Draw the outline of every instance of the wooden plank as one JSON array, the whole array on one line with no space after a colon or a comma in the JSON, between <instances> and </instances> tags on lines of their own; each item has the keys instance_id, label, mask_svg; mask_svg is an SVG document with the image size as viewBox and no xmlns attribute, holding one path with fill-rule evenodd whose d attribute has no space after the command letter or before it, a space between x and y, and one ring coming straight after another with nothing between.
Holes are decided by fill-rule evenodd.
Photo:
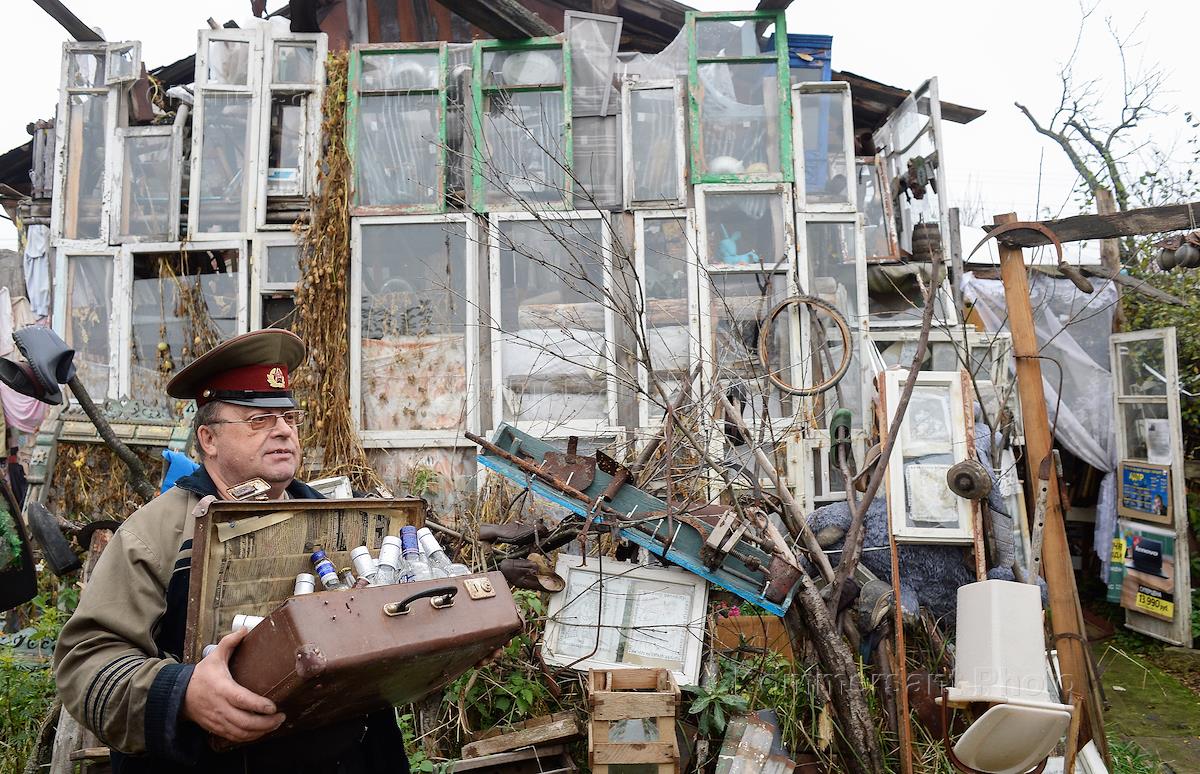
<instances>
[{"instance_id":1,"label":"wooden plank","mask_svg":"<svg viewBox=\"0 0 1200 774\"><path fill-rule=\"evenodd\" d=\"M540 761L540 766L545 766L549 760L564 753L566 749L562 744L553 746L526 749L490 755L478 758L458 760L450 765L450 771L455 773L495 767L532 760Z\"/></svg>"},{"instance_id":2,"label":"wooden plank","mask_svg":"<svg viewBox=\"0 0 1200 774\"><path fill-rule=\"evenodd\" d=\"M734 650L744 643L746 647L770 650L791 661L794 657L789 637L781 619L772 615L757 616L743 615L725 618L718 617L713 633L717 649Z\"/></svg>"},{"instance_id":3,"label":"wooden plank","mask_svg":"<svg viewBox=\"0 0 1200 774\"><path fill-rule=\"evenodd\" d=\"M664 693L608 693L598 694L594 699L591 716L594 721L610 721L641 718L672 717L676 715L677 702L674 694Z\"/></svg>"},{"instance_id":4,"label":"wooden plank","mask_svg":"<svg viewBox=\"0 0 1200 774\"><path fill-rule=\"evenodd\" d=\"M1109 239L1118 237L1142 235L1195 228L1200 216L1200 201L1186 204L1144 208L1106 215L1083 215L1039 222L1053 231L1063 243L1093 239ZM998 240L1012 247L1032 247L1051 244L1045 236L1035 231L1014 231L1002 235ZM984 226L984 230L991 230L995 226Z\"/></svg>"},{"instance_id":5,"label":"wooden plank","mask_svg":"<svg viewBox=\"0 0 1200 774\"><path fill-rule=\"evenodd\" d=\"M608 687L604 690L611 691L642 690L649 689L658 690L658 669L631 668L626 669L603 670L608 676Z\"/></svg>"},{"instance_id":6,"label":"wooden plank","mask_svg":"<svg viewBox=\"0 0 1200 774\"><path fill-rule=\"evenodd\" d=\"M558 34L556 29L536 14L522 6L515 0L490 0L486 3L475 0L437 0L443 5L469 22L502 40L512 40L532 37L551 36Z\"/></svg>"},{"instance_id":7,"label":"wooden plank","mask_svg":"<svg viewBox=\"0 0 1200 774\"><path fill-rule=\"evenodd\" d=\"M606 743L593 743L593 760L596 765L613 764L658 763L675 761L678 757L674 741L670 742Z\"/></svg>"},{"instance_id":8,"label":"wooden plank","mask_svg":"<svg viewBox=\"0 0 1200 774\"><path fill-rule=\"evenodd\" d=\"M548 742L569 739L583 735L583 728L578 719L573 715L546 724L526 728L470 743L463 747L461 755L465 758L473 758L500 753Z\"/></svg>"}]
</instances>

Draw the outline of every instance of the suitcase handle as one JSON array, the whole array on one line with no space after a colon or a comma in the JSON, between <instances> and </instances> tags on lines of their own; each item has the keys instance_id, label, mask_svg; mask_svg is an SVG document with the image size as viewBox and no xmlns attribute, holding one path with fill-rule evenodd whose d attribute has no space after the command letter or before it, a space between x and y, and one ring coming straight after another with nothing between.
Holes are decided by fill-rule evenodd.
<instances>
[{"instance_id":1,"label":"suitcase handle","mask_svg":"<svg viewBox=\"0 0 1200 774\"><path fill-rule=\"evenodd\" d=\"M401 601L388 603L383 606L383 612L390 617L405 615L409 612L409 604L421 598L430 598L430 603L433 608L440 609L453 606L453 597L459 592L457 586L443 586L428 589L415 593Z\"/></svg>"}]
</instances>

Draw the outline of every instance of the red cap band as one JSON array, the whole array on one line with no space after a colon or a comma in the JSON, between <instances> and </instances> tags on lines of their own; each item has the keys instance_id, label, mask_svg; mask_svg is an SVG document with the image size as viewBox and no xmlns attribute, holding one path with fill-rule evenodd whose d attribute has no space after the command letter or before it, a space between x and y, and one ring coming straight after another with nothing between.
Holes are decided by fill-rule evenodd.
<instances>
[{"instance_id":1,"label":"red cap band","mask_svg":"<svg viewBox=\"0 0 1200 774\"><path fill-rule=\"evenodd\" d=\"M246 391L260 393L274 393L287 394L290 385L287 364L270 364L268 365L250 365L224 371L218 374L203 387L196 399L199 406L216 399L215 393Z\"/></svg>"}]
</instances>

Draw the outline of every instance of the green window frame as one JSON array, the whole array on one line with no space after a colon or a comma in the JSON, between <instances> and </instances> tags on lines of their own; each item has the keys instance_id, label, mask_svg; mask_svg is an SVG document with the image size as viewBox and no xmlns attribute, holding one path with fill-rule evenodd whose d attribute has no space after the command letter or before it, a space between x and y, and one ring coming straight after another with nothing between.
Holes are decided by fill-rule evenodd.
<instances>
[{"instance_id":1,"label":"green window frame","mask_svg":"<svg viewBox=\"0 0 1200 774\"><path fill-rule=\"evenodd\" d=\"M690 136L690 175L692 184L722 183L794 182L792 160L792 119L790 107L788 53L784 11L724 12L701 12L689 11L686 15L689 66L688 73ZM703 93L699 73L700 67L713 64L749 65L754 64L774 65L776 73L776 115L778 124L776 148L778 171L711 172L706 169L701 120ZM755 55L701 55L697 47L697 24L711 21L753 23L755 27L773 23L775 27L776 50ZM765 115L772 115L766 109L769 102L764 98Z\"/></svg>"},{"instance_id":2,"label":"green window frame","mask_svg":"<svg viewBox=\"0 0 1200 774\"><path fill-rule=\"evenodd\" d=\"M573 173L572 86L570 53L563 36L530 38L516 41L477 40L473 52L473 107L471 121L473 139L472 150L471 202L474 210L481 213L492 211L551 210L570 210L573 206ZM485 130L485 108L496 94L548 94L559 92L562 104L561 175L544 181L558 186L561 196L553 200L540 201L532 200L511 202L489 200L494 191L490 190L484 171L485 155L488 151ZM485 80L484 57L491 52L523 52L528 51L558 51L561 61L561 80L515 85L502 85L490 84Z\"/></svg>"},{"instance_id":3,"label":"green window frame","mask_svg":"<svg viewBox=\"0 0 1200 774\"><path fill-rule=\"evenodd\" d=\"M422 43L418 44L386 44L353 46L351 53L348 76L346 144L351 163L351 182L353 215L370 215L428 213L440 213L446 211L447 101L447 47L445 43ZM372 194L368 197L369 190L362 176L369 171L380 172L379 167L368 158L364 159L368 145L363 107L364 98L394 97L401 100L432 97L436 116L436 147L433 153L433 179L428 186L425 198L415 194L412 201L385 201ZM364 84L364 60L376 57L414 57L429 58L430 54L438 57L436 78L426 82L409 84L396 83ZM379 74L380 78L412 77L419 72L419 65L406 71L398 67L391 75ZM421 187L422 181L416 181L416 190ZM393 127L398 123L389 121Z\"/></svg>"}]
</instances>

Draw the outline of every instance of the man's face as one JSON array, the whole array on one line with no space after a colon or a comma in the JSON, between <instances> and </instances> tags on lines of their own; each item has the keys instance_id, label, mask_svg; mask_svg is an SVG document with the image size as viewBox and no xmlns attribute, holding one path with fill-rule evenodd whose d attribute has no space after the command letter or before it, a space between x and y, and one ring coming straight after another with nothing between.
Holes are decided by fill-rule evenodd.
<instances>
[{"instance_id":1,"label":"man's face","mask_svg":"<svg viewBox=\"0 0 1200 774\"><path fill-rule=\"evenodd\" d=\"M221 404L218 416L220 423L202 426L199 439L205 451L205 464L216 471L222 480L232 485L254 478L262 478L270 484L287 484L295 477L300 461L298 430L280 418L265 429L254 431L249 424L239 421L263 414L282 414L285 409L269 409L228 404Z\"/></svg>"}]
</instances>

